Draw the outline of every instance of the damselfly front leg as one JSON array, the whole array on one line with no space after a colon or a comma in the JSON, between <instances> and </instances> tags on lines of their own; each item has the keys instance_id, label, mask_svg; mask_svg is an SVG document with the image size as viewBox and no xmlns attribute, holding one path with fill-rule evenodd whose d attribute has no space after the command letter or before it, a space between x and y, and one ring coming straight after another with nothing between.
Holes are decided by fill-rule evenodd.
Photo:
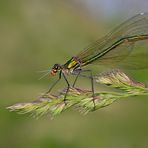
<instances>
[{"instance_id":1,"label":"damselfly front leg","mask_svg":"<svg viewBox=\"0 0 148 148\"><path fill-rule=\"evenodd\" d=\"M57 83L61 80L61 76L62 72L60 70L59 77L53 84L52 84L50 88L46 93L47 94L51 92L51 91Z\"/></svg>"},{"instance_id":2,"label":"damselfly front leg","mask_svg":"<svg viewBox=\"0 0 148 148\"><path fill-rule=\"evenodd\" d=\"M67 88L64 96L64 101L65 103L66 99L68 92L70 88L70 85L64 73L62 73L63 76L67 84Z\"/></svg>"},{"instance_id":3,"label":"damselfly front leg","mask_svg":"<svg viewBox=\"0 0 148 148\"><path fill-rule=\"evenodd\" d=\"M61 80L61 79L63 75L64 80L66 81L67 87L64 98L64 103L66 101L66 97L70 87L70 85L65 75L67 73L66 68L65 70L63 66L59 64L55 64L51 70L50 73L53 77L57 72L58 70L59 72L59 76L57 80L56 79L55 83L52 84L50 88L42 97L47 97L47 96L58 82Z\"/></svg>"}]
</instances>

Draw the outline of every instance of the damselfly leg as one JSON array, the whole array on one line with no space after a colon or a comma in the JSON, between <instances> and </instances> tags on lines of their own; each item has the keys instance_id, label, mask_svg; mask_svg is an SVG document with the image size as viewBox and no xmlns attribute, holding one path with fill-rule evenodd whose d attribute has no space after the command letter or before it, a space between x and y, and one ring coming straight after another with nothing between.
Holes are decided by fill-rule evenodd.
<instances>
[{"instance_id":1,"label":"damselfly leg","mask_svg":"<svg viewBox=\"0 0 148 148\"><path fill-rule=\"evenodd\" d=\"M91 70L86 70L78 69L73 71L73 75L77 75L72 86L75 87L75 85L80 75L81 76L82 76L90 79L91 81L91 88L93 101L94 107L95 110L95 101L94 88L94 80L93 75ZM82 73L89 73L89 75L81 74Z\"/></svg>"},{"instance_id":2,"label":"damselfly leg","mask_svg":"<svg viewBox=\"0 0 148 148\"><path fill-rule=\"evenodd\" d=\"M67 88L64 96L64 101L65 103L66 99L68 92L70 88L70 85L64 73L62 73L65 80L67 84Z\"/></svg>"},{"instance_id":3,"label":"damselfly leg","mask_svg":"<svg viewBox=\"0 0 148 148\"><path fill-rule=\"evenodd\" d=\"M64 80L66 81L67 87L66 92L64 98L64 103L66 101L66 97L70 87L70 85L65 75L62 71L60 71L59 76L59 78L52 84L50 88L42 97L46 96L44 97L48 96L46 95L49 94L56 84L61 80L61 79L63 75Z\"/></svg>"},{"instance_id":4,"label":"damselfly leg","mask_svg":"<svg viewBox=\"0 0 148 148\"><path fill-rule=\"evenodd\" d=\"M53 84L52 84L50 88L45 94L47 94L51 92L51 91L57 83L61 80L62 72L60 70L59 77Z\"/></svg>"}]
</instances>

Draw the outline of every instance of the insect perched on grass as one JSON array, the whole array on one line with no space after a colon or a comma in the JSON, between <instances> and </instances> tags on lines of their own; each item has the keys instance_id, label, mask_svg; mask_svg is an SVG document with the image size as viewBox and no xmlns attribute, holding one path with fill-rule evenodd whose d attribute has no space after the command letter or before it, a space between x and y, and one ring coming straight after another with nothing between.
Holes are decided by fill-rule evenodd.
<instances>
[{"instance_id":1,"label":"insect perched on grass","mask_svg":"<svg viewBox=\"0 0 148 148\"><path fill-rule=\"evenodd\" d=\"M57 81L53 84L47 93L49 93L52 89L58 82L61 78L63 76L68 86L67 89L64 100L66 99L66 96L70 87L70 85L66 77L67 74L71 74L76 75L75 82L74 80L73 87L74 87L78 77L82 72L85 73L89 73L88 77L91 79L92 95L93 99L94 97L94 88L92 71L90 70L84 70L83 67L88 65L89 64L94 64L103 65L109 67L120 67L132 69L138 69L147 68L148 66L148 13L141 13L129 19L116 28L111 32L104 37L98 40L83 50L78 54L74 56L64 64L63 65L59 64L55 64L49 73L53 76L55 76L57 72L59 72L59 76Z\"/></svg>"}]
</instances>

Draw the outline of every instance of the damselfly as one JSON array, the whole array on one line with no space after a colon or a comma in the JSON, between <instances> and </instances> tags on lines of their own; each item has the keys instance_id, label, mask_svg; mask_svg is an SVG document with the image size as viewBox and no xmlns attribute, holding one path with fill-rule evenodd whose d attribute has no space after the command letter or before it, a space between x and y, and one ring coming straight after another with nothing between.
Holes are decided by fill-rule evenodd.
<instances>
[{"instance_id":1,"label":"damselfly","mask_svg":"<svg viewBox=\"0 0 148 148\"><path fill-rule=\"evenodd\" d=\"M64 64L63 65L59 64L55 64L51 70L50 73L53 77L58 72L59 72L59 76L57 81L52 85L50 89L47 93L49 93L51 90L58 82L61 78L63 76L67 84L68 85L66 94L65 95L65 99L70 86L70 85L66 77L67 74L72 74L77 75L73 84L73 86L74 86L76 82L79 75L83 72L88 72L89 74L89 78L91 79L92 93L93 98L94 96L94 88L92 72L91 70L84 70L83 67L88 65L89 64L95 64L102 65L110 67L119 67L130 68L135 69L148 68L148 13L141 13L129 19L116 28L111 32L104 37L100 39L93 43L85 49L75 56L74 56Z\"/></svg>"}]
</instances>

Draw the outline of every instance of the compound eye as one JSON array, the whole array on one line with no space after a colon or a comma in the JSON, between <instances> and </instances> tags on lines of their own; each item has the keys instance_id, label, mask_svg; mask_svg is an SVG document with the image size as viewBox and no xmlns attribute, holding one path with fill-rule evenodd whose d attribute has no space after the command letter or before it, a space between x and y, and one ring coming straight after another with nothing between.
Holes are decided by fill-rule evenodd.
<instances>
[{"instance_id":1,"label":"compound eye","mask_svg":"<svg viewBox=\"0 0 148 148\"><path fill-rule=\"evenodd\" d=\"M56 66L55 69L58 70L58 66Z\"/></svg>"},{"instance_id":2,"label":"compound eye","mask_svg":"<svg viewBox=\"0 0 148 148\"><path fill-rule=\"evenodd\" d=\"M55 64L54 67L55 70L59 70L60 68L59 64Z\"/></svg>"}]
</instances>

